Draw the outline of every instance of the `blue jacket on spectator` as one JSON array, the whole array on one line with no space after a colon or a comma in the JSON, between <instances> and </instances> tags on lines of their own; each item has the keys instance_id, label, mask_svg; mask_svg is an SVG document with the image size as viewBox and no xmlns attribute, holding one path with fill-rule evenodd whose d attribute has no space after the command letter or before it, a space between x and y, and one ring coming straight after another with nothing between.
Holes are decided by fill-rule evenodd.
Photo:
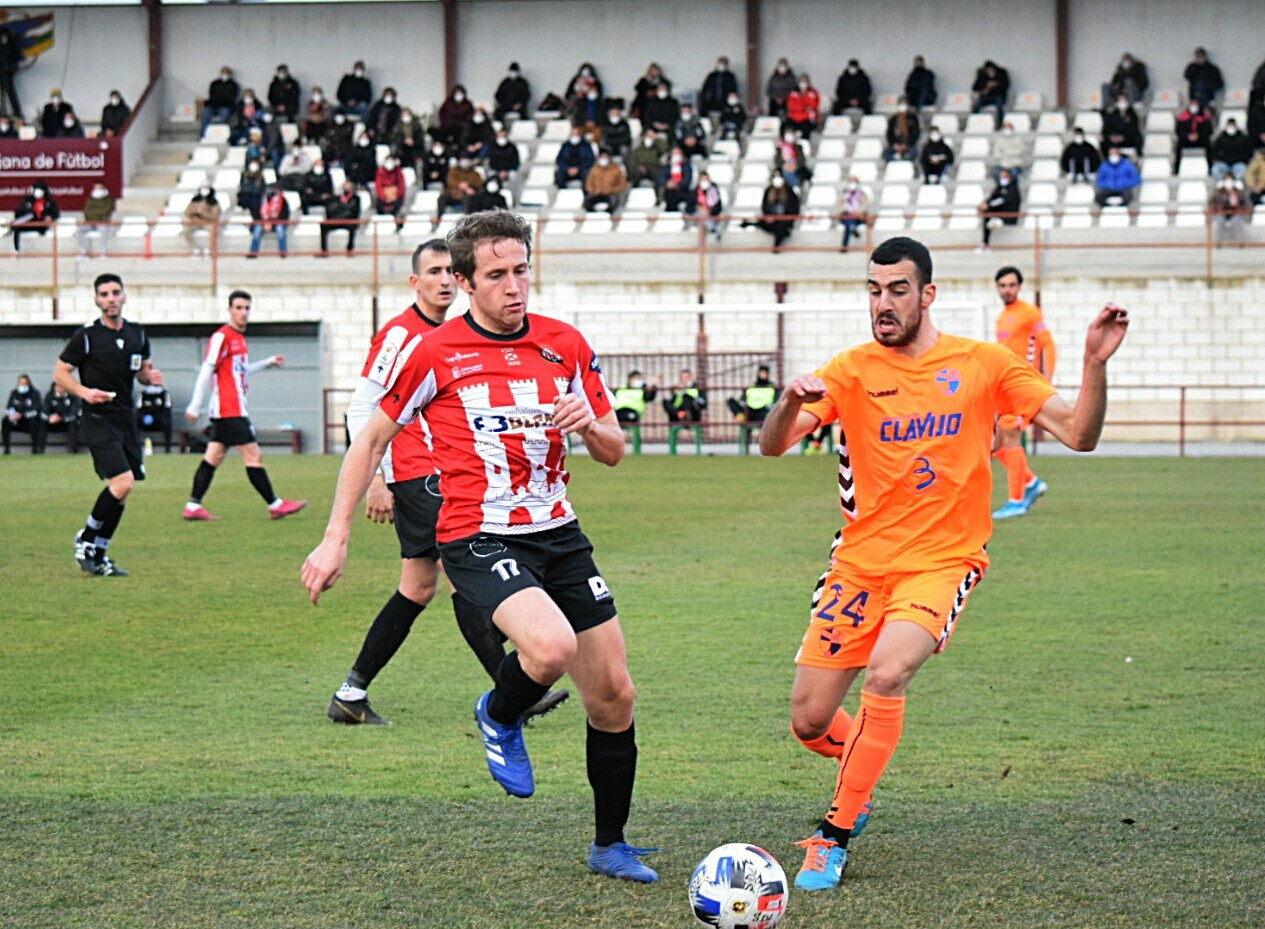
<instances>
[{"instance_id":1,"label":"blue jacket on spectator","mask_svg":"<svg viewBox=\"0 0 1265 929\"><path fill-rule=\"evenodd\" d=\"M569 181L577 181L582 185L596 160L592 145L583 138L576 142L568 141L562 145L556 158L556 166L555 177L557 186L562 187ZM568 178L568 171L572 168L578 168L578 176Z\"/></svg>"},{"instance_id":2,"label":"blue jacket on spectator","mask_svg":"<svg viewBox=\"0 0 1265 929\"><path fill-rule=\"evenodd\" d=\"M1096 185L1099 189L1109 191L1128 191L1134 189L1142 182L1137 169L1129 159L1122 157L1118 163L1112 164L1109 159L1101 164L1096 175Z\"/></svg>"}]
</instances>

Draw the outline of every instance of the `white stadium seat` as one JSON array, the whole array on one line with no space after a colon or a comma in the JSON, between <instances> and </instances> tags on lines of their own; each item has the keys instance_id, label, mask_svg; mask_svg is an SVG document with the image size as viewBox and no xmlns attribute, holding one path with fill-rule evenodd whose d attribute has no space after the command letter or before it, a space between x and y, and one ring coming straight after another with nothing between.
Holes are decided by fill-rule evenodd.
<instances>
[{"instance_id":1,"label":"white stadium seat","mask_svg":"<svg viewBox=\"0 0 1265 929\"><path fill-rule=\"evenodd\" d=\"M965 133L969 135L990 135L995 132L996 122L993 113L982 112L969 115L966 120Z\"/></svg>"},{"instance_id":2,"label":"white stadium seat","mask_svg":"<svg viewBox=\"0 0 1265 929\"><path fill-rule=\"evenodd\" d=\"M976 182L983 181L987 175L986 164L983 160L970 159L961 161L957 167L955 176L958 181Z\"/></svg>"},{"instance_id":3,"label":"white stadium seat","mask_svg":"<svg viewBox=\"0 0 1265 929\"><path fill-rule=\"evenodd\" d=\"M1172 176L1172 167L1170 161L1166 158L1153 156L1149 154L1142 160L1140 173L1144 180L1155 180L1164 179Z\"/></svg>"},{"instance_id":4,"label":"white stadium seat","mask_svg":"<svg viewBox=\"0 0 1265 929\"><path fill-rule=\"evenodd\" d=\"M542 141L552 141L561 143L569 138L571 132L572 126L569 120L563 119L556 119L545 123L543 131L540 137Z\"/></svg>"},{"instance_id":5,"label":"white stadium seat","mask_svg":"<svg viewBox=\"0 0 1265 929\"><path fill-rule=\"evenodd\" d=\"M1102 134L1102 116L1100 112L1093 110L1081 110L1076 116L1073 122L1073 126L1082 129L1088 137L1096 137Z\"/></svg>"},{"instance_id":6,"label":"white stadium seat","mask_svg":"<svg viewBox=\"0 0 1265 929\"><path fill-rule=\"evenodd\" d=\"M1043 112L1038 119L1036 130L1038 133L1061 134L1067 131L1067 116L1061 111L1055 110Z\"/></svg>"},{"instance_id":7,"label":"white stadium seat","mask_svg":"<svg viewBox=\"0 0 1265 929\"><path fill-rule=\"evenodd\" d=\"M656 204L656 198L654 189L649 187L638 187L630 190L625 202L625 209L632 212L647 212L654 209Z\"/></svg>"},{"instance_id":8,"label":"white stadium seat","mask_svg":"<svg viewBox=\"0 0 1265 929\"><path fill-rule=\"evenodd\" d=\"M987 158L990 150L990 143L988 138L980 136L968 136L963 139L957 153L958 159Z\"/></svg>"},{"instance_id":9,"label":"white stadium seat","mask_svg":"<svg viewBox=\"0 0 1265 929\"><path fill-rule=\"evenodd\" d=\"M779 135L780 125L780 121L777 117L771 116L758 116L754 121L751 133L752 138L774 138Z\"/></svg>"},{"instance_id":10,"label":"white stadium seat","mask_svg":"<svg viewBox=\"0 0 1265 929\"><path fill-rule=\"evenodd\" d=\"M843 179L843 164L839 161L821 161L819 160L813 170L813 178L815 182L837 183Z\"/></svg>"},{"instance_id":11,"label":"white stadium seat","mask_svg":"<svg viewBox=\"0 0 1265 929\"><path fill-rule=\"evenodd\" d=\"M824 137L819 144L816 155L818 160L840 160L846 157L847 151L847 139L840 137Z\"/></svg>"},{"instance_id":12,"label":"white stadium seat","mask_svg":"<svg viewBox=\"0 0 1265 929\"><path fill-rule=\"evenodd\" d=\"M1035 140L1033 150L1033 159L1046 158L1060 158L1064 145L1061 137L1057 135L1038 135Z\"/></svg>"},{"instance_id":13,"label":"white stadium seat","mask_svg":"<svg viewBox=\"0 0 1265 929\"><path fill-rule=\"evenodd\" d=\"M1185 179L1204 178L1208 173L1208 165L1202 149L1185 149L1182 154L1182 161L1178 173L1179 177Z\"/></svg>"},{"instance_id":14,"label":"white stadium seat","mask_svg":"<svg viewBox=\"0 0 1265 929\"><path fill-rule=\"evenodd\" d=\"M516 142L528 142L535 141L538 135L538 127L534 120L528 119L517 119L511 124L508 135L511 141Z\"/></svg>"},{"instance_id":15,"label":"white stadium seat","mask_svg":"<svg viewBox=\"0 0 1265 929\"><path fill-rule=\"evenodd\" d=\"M1026 203L1031 207L1046 206L1054 206L1058 201L1058 189L1054 183L1038 183L1034 182L1029 189Z\"/></svg>"},{"instance_id":16,"label":"white stadium seat","mask_svg":"<svg viewBox=\"0 0 1265 929\"><path fill-rule=\"evenodd\" d=\"M899 160L888 163L884 173L884 179L887 183L912 181L914 177L914 164L910 161Z\"/></svg>"},{"instance_id":17,"label":"white stadium seat","mask_svg":"<svg viewBox=\"0 0 1265 929\"><path fill-rule=\"evenodd\" d=\"M1173 134L1176 130L1176 120L1174 111L1152 109L1147 115L1145 122L1146 133L1154 133Z\"/></svg>"},{"instance_id":18,"label":"white stadium seat","mask_svg":"<svg viewBox=\"0 0 1265 929\"><path fill-rule=\"evenodd\" d=\"M869 114L861 117L857 132L858 136L862 136L881 137L885 135L887 127L887 118L879 114Z\"/></svg>"},{"instance_id":19,"label":"white stadium seat","mask_svg":"<svg viewBox=\"0 0 1265 929\"><path fill-rule=\"evenodd\" d=\"M1058 179L1062 170L1058 160L1051 158L1044 158L1033 161L1028 177L1033 181L1054 181Z\"/></svg>"},{"instance_id":20,"label":"white stadium seat","mask_svg":"<svg viewBox=\"0 0 1265 929\"><path fill-rule=\"evenodd\" d=\"M553 201L551 214L555 214L561 211L569 211L574 212L582 209L585 193L580 187L569 187L558 191Z\"/></svg>"},{"instance_id":21,"label":"white stadium seat","mask_svg":"<svg viewBox=\"0 0 1265 929\"><path fill-rule=\"evenodd\" d=\"M823 126L822 133L823 139L827 139L846 136L850 135L852 131L852 122L850 117L845 115L832 115L827 117Z\"/></svg>"},{"instance_id":22,"label":"white stadium seat","mask_svg":"<svg viewBox=\"0 0 1265 929\"><path fill-rule=\"evenodd\" d=\"M852 156L853 162L878 160L881 156L883 148L883 140L875 137L866 137L857 139Z\"/></svg>"},{"instance_id":23,"label":"white stadium seat","mask_svg":"<svg viewBox=\"0 0 1265 929\"><path fill-rule=\"evenodd\" d=\"M915 202L919 208L932 207L943 207L947 202L947 189L941 184L924 184L919 187Z\"/></svg>"}]
</instances>

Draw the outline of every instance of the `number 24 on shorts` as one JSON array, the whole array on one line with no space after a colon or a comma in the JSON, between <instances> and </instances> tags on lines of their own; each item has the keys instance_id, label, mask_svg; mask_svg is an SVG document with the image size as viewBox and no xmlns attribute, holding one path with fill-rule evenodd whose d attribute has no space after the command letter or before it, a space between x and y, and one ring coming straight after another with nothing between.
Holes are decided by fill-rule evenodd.
<instances>
[{"instance_id":1,"label":"number 24 on shorts","mask_svg":"<svg viewBox=\"0 0 1265 929\"><path fill-rule=\"evenodd\" d=\"M840 615L851 620L854 627L860 626L864 619L864 609L870 595L868 591L861 590L857 592L839 611ZM831 623L839 622L834 612L835 608L840 604L844 593L842 585L837 583L831 585L830 590L832 596L829 602L819 609L816 614L817 619Z\"/></svg>"}]
</instances>

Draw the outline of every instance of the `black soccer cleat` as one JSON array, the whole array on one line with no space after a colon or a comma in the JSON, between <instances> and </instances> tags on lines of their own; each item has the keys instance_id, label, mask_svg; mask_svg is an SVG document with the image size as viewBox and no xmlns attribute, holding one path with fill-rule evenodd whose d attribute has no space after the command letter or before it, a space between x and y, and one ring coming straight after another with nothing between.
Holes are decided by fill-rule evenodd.
<instances>
[{"instance_id":1,"label":"black soccer cleat","mask_svg":"<svg viewBox=\"0 0 1265 929\"><path fill-rule=\"evenodd\" d=\"M335 695L331 700L327 712L329 719L334 722L349 725L392 725L392 723L379 716L371 707L367 698L359 700L344 700Z\"/></svg>"},{"instance_id":2,"label":"black soccer cleat","mask_svg":"<svg viewBox=\"0 0 1265 929\"><path fill-rule=\"evenodd\" d=\"M97 561L93 565L90 572L95 576L108 577L125 577L130 576L130 573L116 564L104 554L100 554Z\"/></svg>"},{"instance_id":3,"label":"black soccer cleat","mask_svg":"<svg viewBox=\"0 0 1265 929\"><path fill-rule=\"evenodd\" d=\"M526 724L536 717L547 715L556 709L569 698L570 694L567 689L551 690L536 703L527 709L522 715L522 721Z\"/></svg>"},{"instance_id":4,"label":"black soccer cleat","mask_svg":"<svg viewBox=\"0 0 1265 929\"><path fill-rule=\"evenodd\" d=\"M80 530L74 537L74 544L75 560L82 570L90 574L96 574L96 545L83 539L84 531Z\"/></svg>"}]
</instances>

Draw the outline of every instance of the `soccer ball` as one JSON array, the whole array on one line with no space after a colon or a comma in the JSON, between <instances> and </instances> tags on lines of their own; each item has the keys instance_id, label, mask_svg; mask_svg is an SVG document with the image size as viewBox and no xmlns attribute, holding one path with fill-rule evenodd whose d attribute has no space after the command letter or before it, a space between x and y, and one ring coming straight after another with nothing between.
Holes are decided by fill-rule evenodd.
<instances>
[{"instance_id":1,"label":"soccer ball","mask_svg":"<svg viewBox=\"0 0 1265 929\"><path fill-rule=\"evenodd\" d=\"M785 914L788 898L786 876L779 862L769 853L758 846L742 843L730 843L712 850L695 868L689 884L689 896L693 912L699 924L720 929L745 929L749 927L772 927L777 925Z\"/></svg>"}]
</instances>

